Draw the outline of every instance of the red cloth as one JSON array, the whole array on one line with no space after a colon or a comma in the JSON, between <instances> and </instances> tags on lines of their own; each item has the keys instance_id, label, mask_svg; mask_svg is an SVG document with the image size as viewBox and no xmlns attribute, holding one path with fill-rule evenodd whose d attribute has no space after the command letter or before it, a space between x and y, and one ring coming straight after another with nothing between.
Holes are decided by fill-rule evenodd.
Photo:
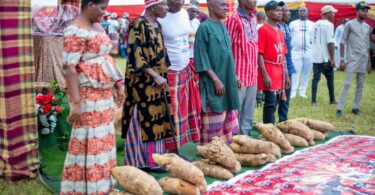
<instances>
[{"instance_id":1,"label":"red cloth","mask_svg":"<svg viewBox=\"0 0 375 195\"><path fill-rule=\"evenodd\" d=\"M199 140L199 112L200 111L196 110L201 108L199 89L198 83L194 79L189 65L186 69L179 71L168 70L168 84L169 92L171 100L171 106L174 123L174 128L176 133L175 137L177 142L177 147L180 148L187 143L191 142L195 142ZM172 150L176 148L173 137L165 138L165 146L167 150Z\"/></svg>"},{"instance_id":2,"label":"red cloth","mask_svg":"<svg viewBox=\"0 0 375 195\"><path fill-rule=\"evenodd\" d=\"M259 38L258 41L259 53L263 54L264 62L267 72L272 82L271 87L267 88L263 85L263 78L260 69L258 75L258 90L281 90L283 87L283 65L285 62L285 55L288 51L284 39L284 35L281 29L275 29L266 22L258 31Z\"/></svg>"},{"instance_id":3,"label":"red cloth","mask_svg":"<svg viewBox=\"0 0 375 195\"><path fill-rule=\"evenodd\" d=\"M250 30L253 37L252 40L247 41L246 35L246 31L245 26L238 11L236 11L230 16L228 18L225 22L227 28L230 36L232 40L232 48L233 56L235 61L236 69L236 74L244 86L253 86L257 81L258 72L257 70L258 52L257 29L257 24L256 17L252 16L249 18Z\"/></svg>"},{"instance_id":4,"label":"red cloth","mask_svg":"<svg viewBox=\"0 0 375 195\"><path fill-rule=\"evenodd\" d=\"M375 179L374 174L375 148L375 137L355 136L341 136L332 140L328 143L306 149L295 153L266 166L259 170L255 170L249 171L236 177L235 181L222 183L221 182L211 185L203 195L213 195L236 194L240 195L261 194L293 194L302 194L306 195L321 194L334 194L329 192L334 189L334 193L341 194L374 194L374 187Z\"/></svg>"},{"instance_id":5,"label":"red cloth","mask_svg":"<svg viewBox=\"0 0 375 195\"><path fill-rule=\"evenodd\" d=\"M335 13L335 17L333 22L335 26L342 24L344 18L345 19L346 18L351 19L356 18L356 12L355 7L351 4L331 4L334 8L338 10L339 11ZM309 9L309 19L315 22L321 18L321 11L320 11L323 6L327 5L327 3L319 3L305 2L306 7ZM368 17L368 18L364 21L370 25L370 26L375 27L375 20L372 19ZM375 4L369 4L370 6Z\"/></svg>"}]
</instances>

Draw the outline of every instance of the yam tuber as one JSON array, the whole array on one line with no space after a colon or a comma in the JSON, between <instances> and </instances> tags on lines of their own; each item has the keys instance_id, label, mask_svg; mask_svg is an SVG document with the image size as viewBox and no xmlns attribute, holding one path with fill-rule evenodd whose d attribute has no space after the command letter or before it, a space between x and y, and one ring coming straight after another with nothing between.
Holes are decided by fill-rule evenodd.
<instances>
[{"instance_id":1,"label":"yam tuber","mask_svg":"<svg viewBox=\"0 0 375 195\"><path fill-rule=\"evenodd\" d=\"M272 124L256 124L256 127L260 132L264 138L276 144L286 151L294 151L294 149L279 129Z\"/></svg>"},{"instance_id":2,"label":"yam tuber","mask_svg":"<svg viewBox=\"0 0 375 195\"><path fill-rule=\"evenodd\" d=\"M306 122L306 125L311 129L313 129L322 132L332 131L334 130L334 126L331 123L319 120L303 118L296 119L300 121L303 120L307 121Z\"/></svg>"},{"instance_id":3,"label":"yam tuber","mask_svg":"<svg viewBox=\"0 0 375 195\"><path fill-rule=\"evenodd\" d=\"M285 133L292 134L299 136L307 140L312 140L313 138L313 134L310 130L309 127L304 124L303 123L296 120L287 120L289 121L285 121L278 124L278 128Z\"/></svg>"},{"instance_id":4,"label":"yam tuber","mask_svg":"<svg viewBox=\"0 0 375 195\"><path fill-rule=\"evenodd\" d=\"M236 159L240 162L242 166L257 166L262 165L267 163L269 158L268 159L268 155L263 153L261 154L255 154L257 155L251 154L241 154L235 153Z\"/></svg>"},{"instance_id":5,"label":"yam tuber","mask_svg":"<svg viewBox=\"0 0 375 195\"><path fill-rule=\"evenodd\" d=\"M203 146L197 146L197 150L199 154L205 158L224 166L226 168L230 169L235 168L236 164L236 159L232 150L226 145L225 141L222 140L216 137L209 143Z\"/></svg>"},{"instance_id":6,"label":"yam tuber","mask_svg":"<svg viewBox=\"0 0 375 195\"><path fill-rule=\"evenodd\" d=\"M323 133L319 131L312 129L311 128L311 132L312 132L314 136L314 140L317 140L322 141L326 139L326 135Z\"/></svg>"},{"instance_id":7,"label":"yam tuber","mask_svg":"<svg viewBox=\"0 0 375 195\"><path fill-rule=\"evenodd\" d=\"M241 135L235 135L237 136L233 136L232 140L233 142L230 146L232 150L236 153L255 154L268 153L272 153L272 144L268 142L263 141L251 138L249 136Z\"/></svg>"},{"instance_id":8,"label":"yam tuber","mask_svg":"<svg viewBox=\"0 0 375 195\"><path fill-rule=\"evenodd\" d=\"M205 179L203 183L204 184L198 185L197 184L198 189L199 187L200 193L203 193L207 191L207 183Z\"/></svg>"},{"instance_id":9,"label":"yam tuber","mask_svg":"<svg viewBox=\"0 0 375 195\"><path fill-rule=\"evenodd\" d=\"M200 193L200 191L198 187L190 183L180 179L171 177L164 177L159 180L159 183L162 188L164 191L165 192L172 194L183 195L199 195Z\"/></svg>"},{"instance_id":10,"label":"yam tuber","mask_svg":"<svg viewBox=\"0 0 375 195\"><path fill-rule=\"evenodd\" d=\"M203 184L204 180L204 175L202 171L192 164L191 163L184 160L177 155L172 153L168 154L164 154L162 155L153 153L152 157L154 161L154 162L160 165L166 169L170 173L172 177L179 178L189 182L193 184L199 185Z\"/></svg>"},{"instance_id":11,"label":"yam tuber","mask_svg":"<svg viewBox=\"0 0 375 195\"><path fill-rule=\"evenodd\" d=\"M294 118L296 119L292 119L298 121L306 125L307 125L307 123L308 119L306 118Z\"/></svg>"},{"instance_id":12,"label":"yam tuber","mask_svg":"<svg viewBox=\"0 0 375 195\"><path fill-rule=\"evenodd\" d=\"M267 162L271 163L276 162L277 158L272 154L266 154L268 155L268 159Z\"/></svg>"},{"instance_id":13,"label":"yam tuber","mask_svg":"<svg viewBox=\"0 0 375 195\"><path fill-rule=\"evenodd\" d=\"M150 175L135 167L129 166L123 166L119 167L116 167L111 170L112 175L125 190L129 192L134 194L145 195L151 194L156 195L162 195L163 191L156 180Z\"/></svg>"},{"instance_id":14,"label":"yam tuber","mask_svg":"<svg viewBox=\"0 0 375 195\"><path fill-rule=\"evenodd\" d=\"M276 158L280 158L281 156L281 150L279 146L272 142L270 142L272 145L272 150L271 154L275 156Z\"/></svg>"},{"instance_id":15,"label":"yam tuber","mask_svg":"<svg viewBox=\"0 0 375 195\"><path fill-rule=\"evenodd\" d=\"M235 168L229 169L228 169L231 173L236 174L240 172L242 167L241 166L240 162L236 160L236 164Z\"/></svg>"},{"instance_id":16,"label":"yam tuber","mask_svg":"<svg viewBox=\"0 0 375 195\"><path fill-rule=\"evenodd\" d=\"M308 145L311 146L315 146L315 143L313 139L309 140L306 141L308 141Z\"/></svg>"},{"instance_id":17,"label":"yam tuber","mask_svg":"<svg viewBox=\"0 0 375 195\"><path fill-rule=\"evenodd\" d=\"M297 135L289 134L284 134L284 135L288 141L289 141L292 146L299 147L307 147L309 145L306 139L304 139L304 138Z\"/></svg>"},{"instance_id":18,"label":"yam tuber","mask_svg":"<svg viewBox=\"0 0 375 195\"><path fill-rule=\"evenodd\" d=\"M134 194L127 192L125 192L113 191L108 194L110 195L134 195Z\"/></svg>"},{"instance_id":19,"label":"yam tuber","mask_svg":"<svg viewBox=\"0 0 375 195\"><path fill-rule=\"evenodd\" d=\"M199 168L203 172L205 176L208 176L224 180L229 180L227 179L233 178L233 174L230 171L219 165L214 165L210 164L206 161L204 160L200 160L202 161L196 161L192 163L194 165Z\"/></svg>"},{"instance_id":20,"label":"yam tuber","mask_svg":"<svg viewBox=\"0 0 375 195\"><path fill-rule=\"evenodd\" d=\"M286 149L281 148L281 153L284 154L290 154L294 152L294 147L290 147L292 148L286 150Z\"/></svg>"}]
</instances>

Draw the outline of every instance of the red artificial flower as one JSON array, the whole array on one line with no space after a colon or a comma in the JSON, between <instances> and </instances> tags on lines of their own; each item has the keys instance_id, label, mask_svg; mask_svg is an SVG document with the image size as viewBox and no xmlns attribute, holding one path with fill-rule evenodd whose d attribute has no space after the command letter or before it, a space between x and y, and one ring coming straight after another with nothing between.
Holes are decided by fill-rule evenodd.
<instances>
[{"instance_id":1,"label":"red artificial flower","mask_svg":"<svg viewBox=\"0 0 375 195\"><path fill-rule=\"evenodd\" d=\"M38 95L36 98L36 103L38 104L42 104L43 102L43 98L44 100L43 95Z\"/></svg>"},{"instance_id":2,"label":"red artificial flower","mask_svg":"<svg viewBox=\"0 0 375 195\"><path fill-rule=\"evenodd\" d=\"M48 104L52 102L53 96L50 92L49 94L45 95L43 101L44 104Z\"/></svg>"},{"instance_id":3,"label":"red artificial flower","mask_svg":"<svg viewBox=\"0 0 375 195\"><path fill-rule=\"evenodd\" d=\"M57 104L55 107L55 110L57 114L61 113L62 110L61 107L60 108Z\"/></svg>"},{"instance_id":4,"label":"red artificial flower","mask_svg":"<svg viewBox=\"0 0 375 195\"><path fill-rule=\"evenodd\" d=\"M52 105L51 104L47 104L43 106L42 109L43 114L47 114L51 112L52 110Z\"/></svg>"},{"instance_id":5,"label":"red artificial flower","mask_svg":"<svg viewBox=\"0 0 375 195\"><path fill-rule=\"evenodd\" d=\"M55 98L53 98L52 101L54 103L58 102L59 101Z\"/></svg>"}]
</instances>

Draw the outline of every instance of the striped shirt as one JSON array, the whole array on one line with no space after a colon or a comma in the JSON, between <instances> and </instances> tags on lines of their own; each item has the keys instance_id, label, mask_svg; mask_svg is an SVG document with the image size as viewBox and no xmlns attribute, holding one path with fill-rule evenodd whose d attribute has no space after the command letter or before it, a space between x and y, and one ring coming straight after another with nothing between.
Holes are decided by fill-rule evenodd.
<instances>
[{"instance_id":1,"label":"striped shirt","mask_svg":"<svg viewBox=\"0 0 375 195\"><path fill-rule=\"evenodd\" d=\"M257 22L256 18L254 14L250 14L250 16L246 16L240 7L232 15L228 17L225 23L232 41L232 50L235 62L236 68L236 74L245 87L250 86L257 84L258 68L257 64L258 58L258 41Z\"/></svg>"}]
</instances>

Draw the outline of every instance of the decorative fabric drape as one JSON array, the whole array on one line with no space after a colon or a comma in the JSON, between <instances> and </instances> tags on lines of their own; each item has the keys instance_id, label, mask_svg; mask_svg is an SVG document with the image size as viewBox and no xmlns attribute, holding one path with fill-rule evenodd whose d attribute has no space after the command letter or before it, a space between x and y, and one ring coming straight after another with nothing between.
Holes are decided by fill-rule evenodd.
<instances>
[{"instance_id":1,"label":"decorative fabric drape","mask_svg":"<svg viewBox=\"0 0 375 195\"><path fill-rule=\"evenodd\" d=\"M30 0L2 0L0 6L0 176L14 181L27 177L36 177L36 171L39 165L38 150L37 123L35 108L34 75L35 71L33 63L33 44L31 30L31 23Z\"/></svg>"}]
</instances>

